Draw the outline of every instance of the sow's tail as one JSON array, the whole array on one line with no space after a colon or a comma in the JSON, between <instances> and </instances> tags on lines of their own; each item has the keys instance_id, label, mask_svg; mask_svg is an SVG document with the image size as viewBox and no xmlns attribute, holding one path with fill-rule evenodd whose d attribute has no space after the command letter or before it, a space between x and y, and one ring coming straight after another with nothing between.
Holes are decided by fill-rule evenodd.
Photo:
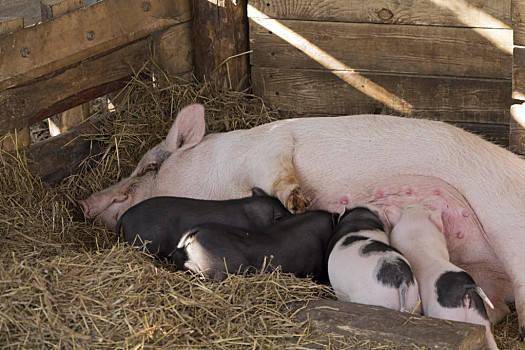
<instances>
[{"instance_id":1,"label":"sow's tail","mask_svg":"<svg viewBox=\"0 0 525 350\"><path fill-rule=\"evenodd\" d=\"M188 245L192 243L196 234L198 233L198 229L194 228L184 233L179 242L176 248L168 257L168 258L175 266L178 270L183 270L186 262L188 261L188 257L186 249Z\"/></svg>"}]
</instances>

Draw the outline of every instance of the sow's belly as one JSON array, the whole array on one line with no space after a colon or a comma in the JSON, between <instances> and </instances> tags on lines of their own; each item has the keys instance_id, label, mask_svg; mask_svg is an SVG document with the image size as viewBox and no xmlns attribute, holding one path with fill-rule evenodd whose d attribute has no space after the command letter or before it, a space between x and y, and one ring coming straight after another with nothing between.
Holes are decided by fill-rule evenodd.
<instances>
[{"instance_id":1,"label":"sow's belly","mask_svg":"<svg viewBox=\"0 0 525 350\"><path fill-rule=\"evenodd\" d=\"M404 175L390 176L380 179L368 179L362 183L350 183L343 188L329 190L329 194L323 193L314 196L313 207L340 213L345 207L366 206L377 209L384 223L389 226L384 213L385 208L389 206L402 207L406 205L418 203L423 205L430 209L438 209L442 211L443 226L451 259L453 263L467 270L479 282L485 278L496 280L508 286L510 295L511 291L508 277L504 272L503 266L492 250L486 238L487 237L475 213L465 198L453 187L439 178L426 176Z\"/></svg>"}]
</instances>

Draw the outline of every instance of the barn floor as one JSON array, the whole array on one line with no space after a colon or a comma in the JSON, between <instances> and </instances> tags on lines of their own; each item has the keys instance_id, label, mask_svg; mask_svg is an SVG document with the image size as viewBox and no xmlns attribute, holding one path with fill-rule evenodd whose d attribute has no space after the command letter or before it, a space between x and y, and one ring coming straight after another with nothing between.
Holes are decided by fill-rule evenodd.
<instances>
[{"instance_id":1,"label":"barn floor","mask_svg":"<svg viewBox=\"0 0 525 350\"><path fill-rule=\"evenodd\" d=\"M387 344L370 343L366 338L342 338L329 335L312 333L307 323L294 322L291 304L331 296L328 291L310 281L276 273L244 277L232 276L220 284L202 281L188 274L170 271L143 254L121 245L115 245L116 237L101 227L84 221L75 200L115 182L118 178L129 173L142 154L165 135L179 107L194 101L206 103L209 131L220 131L249 127L279 118L279 114L267 110L259 98L239 93L219 93L208 87L179 82L171 84L135 80L120 96L117 111L109 116L93 139L103 143L102 155L86 160L77 174L65 180L56 188L47 188L29 174L23 156L17 158L5 153L0 155L0 262L0 342L2 348L88 348L99 349L184 348L295 349L322 343L324 348L368 349L394 348ZM514 314L497 326L496 337L502 349L525 349L517 340L517 320Z\"/></svg>"}]
</instances>

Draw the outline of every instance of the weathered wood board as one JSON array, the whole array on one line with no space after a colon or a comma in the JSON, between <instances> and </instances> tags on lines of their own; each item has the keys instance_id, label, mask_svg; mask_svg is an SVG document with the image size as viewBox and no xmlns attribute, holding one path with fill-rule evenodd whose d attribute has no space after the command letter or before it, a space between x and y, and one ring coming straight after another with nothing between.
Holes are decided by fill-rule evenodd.
<instances>
[{"instance_id":1,"label":"weathered wood board","mask_svg":"<svg viewBox=\"0 0 525 350\"><path fill-rule=\"evenodd\" d=\"M83 7L83 0L40 0L41 8L41 18L43 22L48 21L54 18L70 12L79 8Z\"/></svg>"},{"instance_id":2,"label":"weathered wood board","mask_svg":"<svg viewBox=\"0 0 525 350\"><path fill-rule=\"evenodd\" d=\"M40 5L39 0L0 0L0 17L22 17L26 26L32 25L37 23L40 19Z\"/></svg>"},{"instance_id":3,"label":"weathered wood board","mask_svg":"<svg viewBox=\"0 0 525 350\"><path fill-rule=\"evenodd\" d=\"M250 63L257 66L302 69L308 68L319 69L342 69L332 62L331 56L349 69L388 72L469 77L512 78L512 55L501 51L490 42L486 37L498 37L507 47L512 47L512 29L479 29L477 33L471 29L430 26L384 25L379 24L326 22L262 19L250 20L250 41L253 52ZM287 30L281 30L275 26L284 26Z\"/></svg>"},{"instance_id":4,"label":"weathered wood board","mask_svg":"<svg viewBox=\"0 0 525 350\"><path fill-rule=\"evenodd\" d=\"M297 19L302 20L356 22L429 25L462 27L499 28L511 28L511 0L470 0L466 1L438 0L418 0L414 1L384 0L367 1L359 0L317 0L313 2L309 0L250 0L248 9L249 17L260 17L265 16L278 19Z\"/></svg>"},{"instance_id":5,"label":"weathered wood board","mask_svg":"<svg viewBox=\"0 0 525 350\"><path fill-rule=\"evenodd\" d=\"M26 28L4 37L0 38L0 90L4 90L24 83L35 78L63 69L84 59L95 56L145 37L153 32L190 20L191 16L189 0L151 0L146 2L138 0L106 0L88 7L78 10L37 26Z\"/></svg>"},{"instance_id":6,"label":"weathered wood board","mask_svg":"<svg viewBox=\"0 0 525 350\"><path fill-rule=\"evenodd\" d=\"M77 171L81 161L91 155L97 154L100 149L100 145L96 142L91 140L91 135L96 135L100 122L101 118L90 118L85 121L74 129L35 144L27 151L29 170L50 185L54 185L67 176Z\"/></svg>"},{"instance_id":7,"label":"weathered wood board","mask_svg":"<svg viewBox=\"0 0 525 350\"><path fill-rule=\"evenodd\" d=\"M0 92L0 134L11 129L26 126L102 95L121 88L127 83L128 77L141 68L150 56L153 39L148 38L139 41L103 56L94 57L25 85ZM184 23L170 29L171 36L161 36L161 40L168 40L174 36L181 39L178 53L172 56L171 67L173 73L184 73L192 70L190 37L191 23Z\"/></svg>"},{"instance_id":8,"label":"weathered wood board","mask_svg":"<svg viewBox=\"0 0 525 350\"><path fill-rule=\"evenodd\" d=\"M4 135L4 133L0 133L0 135L3 139L0 143L0 148L1 148L7 151L13 151L17 149L21 149L30 145L31 142L30 131L28 127L26 127L16 130L7 130L12 132L12 133ZM21 17L0 17L0 36L9 33L22 29L24 26L24 19Z\"/></svg>"},{"instance_id":9,"label":"weathered wood board","mask_svg":"<svg viewBox=\"0 0 525 350\"><path fill-rule=\"evenodd\" d=\"M200 80L213 82L223 88L239 90L245 88L249 79L249 66L247 53L248 49L248 33L246 13L247 0L232 1L228 0L193 0L193 31L195 56L195 75Z\"/></svg>"},{"instance_id":10,"label":"weathered wood board","mask_svg":"<svg viewBox=\"0 0 525 350\"><path fill-rule=\"evenodd\" d=\"M449 77L400 75L363 72L335 72L316 70L296 70L256 67L252 68L255 93L263 98L270 104L278 107L283 110L292 111L299 114L319 114L344 115L366 113L384 113L403 114L398 111L389 109L375 98L364 94L360 90L366 89L373 95L375 85L381 87L394 96L403 100L411 106L411 112L406 114L416 117L456 122L477 122L509 125L509 107L511 103L511 82L507 80L485 79L464 79ZM356 80L357 89L333 74L338 74L348 80Z\"/></svg>"},{"instance_id":11,"label":"weathered wood board","mask_svg":"<svg viewBox=\"0 0 525 350\"><path fill-rule=\"evenodd\" d=\"M56 136L61 133L71 129L89 117L90 112L89 103L85 103L63 112L48 119L49 131L51 136ZM42 21L47 21L80 8L84 5L82 0L41 0L41 15Z\"/></svg>"},{"instance_id":12,"label":"weathered wood board","mask_svg":"<svg viewBox=\"0 0 525 350\"><path fill-rule=\"evenodd\" d=\"M514 50L513 64L512 89L512 97L515 99L525 101L525 47L515 47Z\"/></svg>"},{"instance_id":13,"label":"weathered wood board","mask_svg":"<svg viewBox=\"0 0 525 350\"><path fill-rule=\"evenodd\" d=\"M525 2L521 0L512 0L512 26L514 34L514 45L525 46Z\"/></svg>"},{"instance_id":14,"label":"weathered wood board","mask_svg":"<svg viewBox=\"0 0 525 350\"><path fill-rule=\"evenodd\" d=\"M309 320L314 333L331 334L372 341L376 341L382 344L389 342L391 346L400 349L443 349L476 350L485 349L485 331L482 326L464 323L443 320L403 313L380 307L343 302L332 300L319 300L311 303L295 317L300 321L305 321Z\"/></svg>"},{"instance_id":15,"label":"weathered wood board","mask_svg":"<svg viewBox=\"0 0 525 350\"><path fill-rule=\"evenodd\" d=\"M521 104L514 104L511 108L510 128L509 133L509 148L510 150L519 154L525 155L525 105Z\"/></svg>"}]
</instances>

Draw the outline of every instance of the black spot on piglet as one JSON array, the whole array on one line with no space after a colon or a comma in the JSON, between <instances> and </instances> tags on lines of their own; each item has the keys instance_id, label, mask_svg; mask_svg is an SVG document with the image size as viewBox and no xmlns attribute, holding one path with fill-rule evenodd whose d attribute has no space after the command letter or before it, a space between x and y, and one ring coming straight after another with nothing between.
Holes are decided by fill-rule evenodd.
<instances>
[{"instance_id":1,"label":"black spot on piglet","mask_svg":"<svg viewBox=\"0 0 525 350\"><path fill-rule=\"evenodd\" d=\"M469 308L473 306L483 318L488 319L487 313L483 301L475 290L476 286L475 282L470 275L463 271L449 271L442 274L438 279L435 286L438 297L438 301L441 306L448 308L469 307ZM471 305L465 305L464 302L467 296L472 301Z\"/></svg>"},{"instance_id":2,"label":"black spot on piglet","mask_svg":"<svg viewBox=\"0 0 525 350\"><path fill-rule=\"evenodd\" d=\"M351 235L347 237L343 240L342 246L348 246L358 241L367 240L368 238L363 236L357 235Z\"/></svg>"},{"instance_id":3,"label":"black spot on piglet","mask_svg":"<svg viewBox=\"0 0 525 350\"><path fill-rule=\"evenodd\" d=\"M385 285L396 288L400 288L400 287L403 282L407 285L410 285L414 283L414 278L410 266L403 260L399 258L395 258L394 260L390 259L383 259L381 266L378 271L376 275L377 280L381 282L384 286Z\"/></svg>"},{"instance_id":4,"label":"black spot on piglet","mask_svg":"<svg viewBox=\"0 0 525 350\"><path fill-rule=\"evenodd\" d=\"M371 240L369 244L362 248L361 253L365 255L375 253L380 253L389 252L387 251L395 252L400 254L399 251L392 247L382 242L374 240Z\"/></svg>"}]
</instances>

